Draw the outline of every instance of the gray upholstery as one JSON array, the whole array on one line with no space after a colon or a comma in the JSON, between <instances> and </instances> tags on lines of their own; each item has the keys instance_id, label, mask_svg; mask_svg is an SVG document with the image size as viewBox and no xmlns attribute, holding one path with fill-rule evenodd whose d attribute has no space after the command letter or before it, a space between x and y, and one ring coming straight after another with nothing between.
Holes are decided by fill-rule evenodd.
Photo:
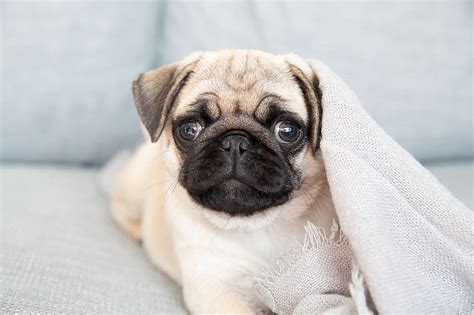
<instances>
[{"instance_id":1,"label":"gray upholstery","mask_svg":"<svg viewBox=\"0 0 474 315\"><path fill-rule=\"evenodd\" d=\"M157 43L158 4L151 1L8 1L2 3L2 39L3 67L1 71L3 82L2 113L0 152L3 160L84 163L99 163L108 159L112 154L126 146L134 144L140 137L139 119L133 104L131 89L132 82L141 72L154 66Z\"/></svg>"},{"instance_id":2,"label":"gray upholstery","mask_svg":"<svg viewBox=\"0 0 474 315\"><path fill-rule=\"evenodd\" d=\"M229 48L258 48L278 53L294 52L308 58L319 58L331 67L356 91L365 107L391 135L419 159L426 160L473 157L472 116L472 0L436 1L341 1L176 1L156 1L93 1L38 2L34 1L2 2L3 86L0 156L4 160L43 161L82 163L101 163L118 150L132 145L140 139L137 115L133 105L130 85L138 74L159 64L173 62L195 50Z\"/></svg>"},{"instance_id":3,"label":"gray upholstery","mask_svg":"<svg viewBox=\"0 0 474 315\"><path fill-rule=\"evenodd\" d=\"M98 172L93 169L81 168L20 165L3 165L1 169L1 181L2 237L0 247L0 275L2 294L0 313L26 312L57 313L184 313L184 309L179 288L152 266L138 244L127 237L113 222L98 187ZM473 192L474 162L433 165L429 168L439 180L469 207L474 208Z\"/></svg>"},{"instance_id":4,"label":"gray upholstery","mask_svg":"<svg viewBox=\"0 0 474 315\"><path fill-rule=\"evenodd\" d=\"M256 48L277 53L294 52L306 58L316 58L326 63L354 89L367 110L388 133L417 158L423 160L444 159L474 156L472 97L472 0L454 1L281 1L170 1L165 13L163 63L171 62L195 50L212 50L224 48Z\"/></svg>"},{"instance_id":5,"label":"gray upholstery","mask_svg":"<svg viewBox=\"0 0 474 315\"><path fill-rule=\"evenodd\" d=\"M185 313L179 288L150 264L140 246L116 227L109 215L106 203L98 188L97 172L93 169L60 167L3 165L1 169L1 204L2 216L1 223L0 266L1 292L0 313L31 313L99 314L132 313L139 314L164 312L169 313Z\"/></svg>"},{"instance_id":6,"label":"gray upholstery","mask_svg":"<svg viewBox=\"0 0 474 315\"><path fill-rule=\"evenodd\" d=\"M474 209L474 161L469 162L466 161L462 162L455 162L436 164L428 165L428 169L432 172L434 176L438 178L443 185L449 190L470 209Z\"/></svg>"}]
</instances>

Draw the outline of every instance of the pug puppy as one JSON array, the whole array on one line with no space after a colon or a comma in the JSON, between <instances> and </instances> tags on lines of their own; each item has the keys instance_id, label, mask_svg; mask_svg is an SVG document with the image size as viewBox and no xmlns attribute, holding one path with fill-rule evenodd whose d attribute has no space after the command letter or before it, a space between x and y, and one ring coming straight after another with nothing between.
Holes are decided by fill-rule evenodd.
<instances>
[{"instance_id":1,"label":"pug puppy","mask_svg":"<svg viewBox=\"0 0 474 315\"><path fill-rule=\"evenodd\" d=\"M144 73L132 84L136 106L149 140L139 148L120 175L111 198L112 213L118 224L134 238L141 241L145 250L154 264L182 286L185 302L191 313L220 313L249 314L263 310L252 294L253 279L289 249L293 242L303 240L307 221L329 230L334 214L334 210L319 149L322 111L318 78L305 61L293 55L277 55L251 50L228 50L224 51L197 53L179 62Z\"/></svg>"}]
</instances>

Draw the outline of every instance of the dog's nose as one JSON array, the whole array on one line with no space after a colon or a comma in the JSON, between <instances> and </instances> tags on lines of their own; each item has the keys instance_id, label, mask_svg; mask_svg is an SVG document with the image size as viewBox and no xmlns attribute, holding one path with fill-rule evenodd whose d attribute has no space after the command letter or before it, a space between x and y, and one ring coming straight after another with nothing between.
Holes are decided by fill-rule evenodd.
<instances>
[{"instance_id":1,"label":"dog's nose","mask_svg":"<svg viewBox=\"0 0 474 315\"><path fill-rule=\"evenodd\" d=\"M225 137L222 141L222 148L227 151L233 154L235 153L240 154L249 149L250 144L249 140L246 136L239 134L230 134Z\"/></svg>"}]
</instances>

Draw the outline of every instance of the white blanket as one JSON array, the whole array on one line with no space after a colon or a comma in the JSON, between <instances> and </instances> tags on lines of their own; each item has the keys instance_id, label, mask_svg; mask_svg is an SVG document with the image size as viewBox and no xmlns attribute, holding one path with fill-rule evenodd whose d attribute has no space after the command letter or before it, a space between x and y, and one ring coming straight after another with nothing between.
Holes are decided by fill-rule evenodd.
<instances>
[{"instance_id":1,"label":"white blanket","mask_svg":"<svg viewBox=\"0 0 474 315\"><path fill-rule=\"evenodd\" d=\"M261 299L277 313L369 313L373 311L383 314L471 314L473 310L474 278L474 213L454 197L422 166L381 129L371 117L362 109L356 96L346 84L325 65L317 61L312 61L311 66L319 78L322 95L323 114L321 147L330 187L343 235L338 234L336 225L332 235L327 236L314 226L309 226L306 241L281 259L280 266L259 280L256 287Z\"/></svg>"}]
</instances>

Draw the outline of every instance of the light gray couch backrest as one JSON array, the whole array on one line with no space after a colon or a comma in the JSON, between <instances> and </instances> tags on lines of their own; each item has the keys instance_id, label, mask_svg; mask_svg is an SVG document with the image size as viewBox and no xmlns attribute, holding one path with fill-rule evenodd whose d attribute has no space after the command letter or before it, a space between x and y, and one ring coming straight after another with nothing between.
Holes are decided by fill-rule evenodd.
<instances>
[{"instance_id":1,"label":"light gray couch backrest","mask_svg":"<svg viewBox=\"0 0 474 315\"><path fill-rule=\"evenodd\" d=\"M228 2L206 1L165 1L160 5L152 2L12 3L3 4L4 66L2 73L4 85L1 152L3 159L101 163L120 148L129 146L140 140L140 133L131 95L131 82L140 73L155 65L174 62L196 50L212 50L224 48L256 48L276 53L294 52L306 58L316 58L327 63L356 91L365 107L386 130L419 160L473 158L472 108L472 4L469 0L433 1L379 1L354 2L304 1L299 2L235 1Z\"/></svg>"},{"instance_id":2,"label":"light gray couch backrest","mask_svg":"<svg viewBox=\"0 0 474 315\"><path fill-rule=\"evenodd\" d=\"M99 163L108 159L114 152L135 143L141 135L139 120L134 107L131 92L132 81L142 72L154 66L157 43L158 5L151 1L122 2L118 1L10 2L2 2L3 82L1 155L4 160L40 161L86 163Z\"/></svg>"},{"instance_id":3,"label":"light gray couch backrest","mask_svg":"<svg viewBox=\"0 0 474 315\"><path fill-rule=\"evenodd\" d=\"M306 58L316 58L326 63L354 89L364 106L385 129L391 135L417 158L425 160L435 159L466 158L473 156L472 103L472 1L281 1L211 2L169 1L167 7L164 41L163 63L169 63L195 50L211 50L236 47L256 48L277 53L294 52Z\"/></svg>"}]
</instances>

